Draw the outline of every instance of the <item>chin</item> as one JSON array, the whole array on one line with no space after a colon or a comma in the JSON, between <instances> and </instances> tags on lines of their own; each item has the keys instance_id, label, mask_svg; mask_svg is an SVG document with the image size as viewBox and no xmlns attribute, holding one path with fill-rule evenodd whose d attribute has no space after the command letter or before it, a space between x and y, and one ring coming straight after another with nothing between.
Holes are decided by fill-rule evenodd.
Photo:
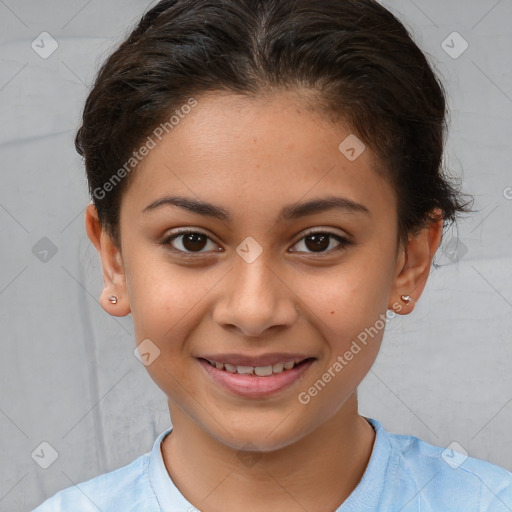
<instances>
[{"instance_id":1,"label":"chin","mask_svg":"<svg viewBox=\"0 0 512 512\"><path fill-rule=\"evenodd\" d=\"M218 441L236 450L243 450L266 453L282 449L293 444L308 435L310 431L304 426L304 420L293 420L290 415L287 420L281 415L280 420L257 421L247 424L237 424L222 422L225 426L225 430L217 424L213 425L215 432L210 432Z\"/></svg>"}]
</instances>

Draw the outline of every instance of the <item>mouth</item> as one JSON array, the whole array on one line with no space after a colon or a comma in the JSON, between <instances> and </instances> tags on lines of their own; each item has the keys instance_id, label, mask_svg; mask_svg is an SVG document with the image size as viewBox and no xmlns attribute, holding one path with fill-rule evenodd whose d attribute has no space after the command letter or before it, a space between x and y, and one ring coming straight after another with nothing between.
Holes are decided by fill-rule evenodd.
<instances>
[{"instance_id":1,"label":"mouth","mask_svg":"<svg viewBox=\"0 0 512 512\"><path fill-rule=\"evenodd\" d=\"M289 371L315 359L316 358L310 357L299 360L291 360L282 362L278 362L274 364L256 366L248 365L237 365L205 358L200 358L209 363L213 367L220 371L225 371L233 374L235 373L243 375L252 375L260 377L266 377Z\"/></svg>"},{"instance_id":2,"label":"mouth","mask_svg":"<svg viewBox=\"0 0 512 512\"><path fill-rule=\"evenodd\" d=\"M294 357L290 354L276 355L250 360L241 356L211 357L201 357L197 358L200 365L210 379L224 390L232 394L246 398L263 398L271 396L290 388L300 380L318 358L304 356Z\"/></svg>"}]
</instances>

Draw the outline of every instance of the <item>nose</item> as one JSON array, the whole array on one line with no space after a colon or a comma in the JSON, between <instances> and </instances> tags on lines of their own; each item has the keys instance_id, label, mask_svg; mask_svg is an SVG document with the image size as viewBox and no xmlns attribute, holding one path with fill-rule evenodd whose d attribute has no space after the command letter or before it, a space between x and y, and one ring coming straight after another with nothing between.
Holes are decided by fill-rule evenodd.
<instances>
[{"instance_id":1,"label":"nose","mask_svg":"<svg viewBox=\"0 0 512 512\"><path fill-rule=\"evenodd\" d=\"M292 325L298 317L297 298L292 289L292 284L283 273L270 266L266 259L261 256L255 261L248 263L241 258L237 258L221 291L221 295L214 308L213 318L216 323L225 329L236 330L241 334L250 337L263 337L267 331Z\"/></svg>"}]
</instances>

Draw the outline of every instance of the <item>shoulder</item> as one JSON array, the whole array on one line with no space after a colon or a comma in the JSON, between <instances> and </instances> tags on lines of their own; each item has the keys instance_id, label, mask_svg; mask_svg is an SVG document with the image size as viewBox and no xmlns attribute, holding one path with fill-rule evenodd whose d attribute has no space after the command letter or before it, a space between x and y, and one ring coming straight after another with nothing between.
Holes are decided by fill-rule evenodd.
<instances>
[{"instance_id":1,"label":"shoulder","mask_svg":"<svg viewBox=\"0 0 512 512\"><path fill-rule=\"evenodd\" d=\"M445 510L448 503L453 509L480 512L512 512L512 473L503 468L488 462L463 454L463 447L450 445L446 448L435 446L413 436L387 433L387 438L395 456L392 460L390 469L399 483L406 488L411 498L416 497L413 501L428 504L432 510Z\"/></svg>"},{"instance_id":2,"label":"shoulder","mask_svg":"<svg viewBox=\"0 0 512 512\"><path fill-rule=\"evenodd\" d=\"M151 490L147 474L147 470L149 459L149 453L142 455L126 466L64 489L48 499L31 512L68 512L72 510L83 512L125 512L144 510L148 512L152 511L151 505L154 505L154 511L160 511L159 507Z\"/></svg>"}]
</instances>

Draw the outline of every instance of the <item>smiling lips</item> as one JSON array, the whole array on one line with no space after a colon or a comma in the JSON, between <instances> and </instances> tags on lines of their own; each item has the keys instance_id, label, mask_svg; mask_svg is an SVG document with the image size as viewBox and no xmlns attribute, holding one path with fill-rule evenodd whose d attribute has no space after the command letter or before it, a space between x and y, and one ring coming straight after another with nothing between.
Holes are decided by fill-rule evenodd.
<instances>
[{"instance_id":1,"label":"smiling lips","mask_svg":"<svg viewBox=\"0 0 512 512\"><path fill-rule=\"evenodd\" d=\"M317 358L302 354L271 354L259 357L250 357L237 354L221 354L204 356L198 358L201 365L206 372L215 382L231 392L249 398L262 398L287 388L297 381L308 369Z\"/></svg>"},{"instance_id":2,"label":"smiling lips","mask_svg":"<svg viewBox=\"0 0 512 512\"><path fill-rule=\"evenodd\" d=\"M267 354L256 357L239 354L226 354L207 355L200 357L209 362L209 364L219 370L246 375L267 376L284 372L282 371L290 370L304 361L312 358L306 354L292 353L279 353Z\"/></svg>"},{"instance_id":3,"label":"smiling lips","mask_svg":"<svg viewBox=\"0 0 512 512\"><path fill-rule=\"evenodd\" d=\"M292 369L295 365L301 362L290 361L283 363L276 363L272 365L264 366L251 366L233 365L228 363L224 363L207 359L208 362L219 370L224 370L233 373L248 375L254 375L262 377L269 376L273 374L278 374L283 372L283 371Z\"/></svg>"}]
</instances>

